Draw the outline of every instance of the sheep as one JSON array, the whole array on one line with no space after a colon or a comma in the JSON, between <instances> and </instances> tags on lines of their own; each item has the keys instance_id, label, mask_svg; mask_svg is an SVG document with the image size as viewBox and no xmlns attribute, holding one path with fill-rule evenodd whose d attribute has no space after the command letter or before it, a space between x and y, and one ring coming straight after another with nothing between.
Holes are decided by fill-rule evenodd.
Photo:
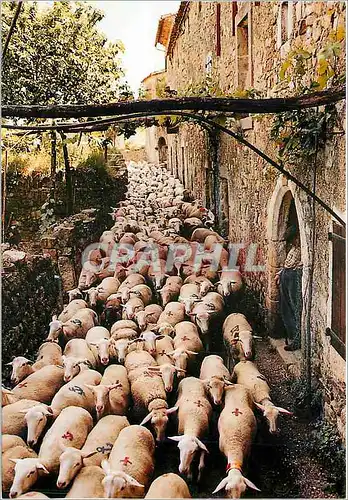
<instances>
[{"instance_id":1,"label":"sheep","mask_svg":"<svg viewBox=\"0 0 348 500\"><path fill-rule=\"evenodd\" d=\"M22 410L27 410L32 407L37 405L38 403L36 400L22 399L7 405L2 408L2 433L20 436L23 436L26 428L26 422Z\"/></svg>"},{"instance_id":2,"label":"sheep","mask_svg":"<svg viewBox=\"0 0 348 500\"><path fill-rule=\"evenodd\" d=\"M200 378L205 384L209 394L211 398L215 405L220 405L222 402L225 387L231 384L230 379L230 374L223 362L223 360L220 356L214 355L210 355L205 357L201 365L200 374Z\"/></svg>"},{"instance_id":3,"label":"sheep","mask_svg":"<svg viewBox=\"0 0 348 500\"><path fill-rule=\"evenodd\" d=\"M101 426L96 426L89 434L83 447L80 449L73 447L63 447L64 450L59 459L60 463L59 476L57 482L57 488L65 488L71 482L81 469L81 467L95 465L100 466L103 459L108 456L111 451L113 445L122 429L129 425L128 420L124 417L108 416ZM105 430L103 435L97 434L96 429ZM112 420L107 420L108 417ZM94 458L98 455L97 459Z\"/></svg>"},{"instance_id":4,"label":"sheep","mask_svg":"<svg viewBox=\"0 0 348 500\"><path fill-rule=\"evenodd\" d=\"M62 358L64 367L64 381L67 382L71 381L80 371L83 363L90 368L95 368L97 365L97 361L93 353L85 339L72 339L66 344Z\"/></svg>"},{"instance_id":5,"label":"sheep","mask_svg":"<svg viewBox=\"0 0 348 500\"><path fill-rule=\"evenodd\" d=\"M194 305L194 304L200 300L199 295L199 286L198 286L194 283L190 283L182 286L180 290L180 295L179 293L178 301L184 304L185 306L185 310L186 314L192 313L191 312Z\"/></svg>"},{"instance_id":6,"label":"sheep","mask_svg":"<svg viewBox=\"0 0 348 500\"><path fill-rule=\"evenodd\" d=\"M186 483L181 477L176 474L172 473L168 473L160 476L153 481L145 497L143 497L147 499L174 498L192 498L190 492Z\"/></svg>"},{"instance_id":7,"label":"sheep","mask_svg":"<svg viewBox=\"0 0 348 500\"><path fill-rule=\"evenodd\" d=\"M269 429L271 433L277 433L277 420L279 413L285 413L283 414L293 415L293 413L283 408L275 406L271 400L269 386L264 376L259 371L254 363L250 361L244 360L236 364L232 376L232 380L248 388L257 407L263 411L263 414L267 420L269 425Z\"/></svg>"},{"instance_id":8,"label":"sheep","mask_svg":"<svg viewBox=\"0 0 348 500\"><path fill-rule=\"evenodd\" d=\"M37 458L37 455L34 451L27 447L24 445L20 445L14 446L10 448L2 454L2 491L7 492L9 491L14 481L15 475L15 466L18 460L29 458ZM13 492L11 489L11 499L14 493L17 493L16 490Z\"/></svg>"},{"instance_id":9,"label":"sheep","mask_svg":"<svg viewBox=\"0 0 348 500\"><path fill-rule=\"evenodd\" d=\"M100 319L102 323L109 327L117 321L121 319L122 313L122 309L121 305L122 303L118 293L116 294L112 294L106 299L103 310L100 316Z\"/></svg>"},{"instance_id":10,"label":"sheep","mask_svg":"<svg viewBox=\"0 0 348 500\"><path fill-rule=\"evenodd\" d=\"M50 324L50 330L48 336L45 340L52 340L54 341L58 339L61 334L65 342L73 338L85 338L87 331L91 328L96 325L97 321L97 317L96 312L88 308L84 308L77 311L72 318L67 321L63 323L57 320L53 320Z\"/></svg>"},{"instance_id":11,"label":"sheep","mask_svg":"<svg viewBox=\"0 0 348 500\"><path fill-rule=\"evenodd\" d=\"M154 355L156 352L156 341L164 337L162 336L164 335L158 335L152 331L148 330L141 333L139 337L131 341L130 344L142 342L143 346L142 348L150 353L150 354Z\"/></svg>"},{"instance_id":12,"label":"sheep","mask_svg":"<svg viewBox=\"0 0 348 500\"><path fill-rule=\"evenodd\" d=\"M184 284L191 284L189 283L196 284L199 288L199 297L200 299L206 295L209 291L213 291L214 290L214 286L212 282L207 278L204 276L197 276L196 274L192 274L185 279Z\"/></svg>"},{"instance_id":13,"label":"sheep","mask_svg":"<svg viewBox=\"0 0 348 500\"><path fill-rule=\"evenodd\" d=\"M89 434L81 450L82 452L88 454L96 449L97 453L83 460L84 467L94 465L100 466L102 460L108 457L111 451L113 445L122 429L130 425L129 422L125 416L112 415L108 415L101 418Z\"/></svg>"},{"instance_id":14,"label":"sheep","mask_svg":"<svg viewBox=\"0 0 348 500\"><path fill-rule=\"evenodd\" d=\"M106 473L100 467L96 466L86 466L88 467L83 467L75 478L70 489L67 494L65 498L76 498L74 499L88 498L92 499L99 498L104 498L104 489L102 485L102 481Z\"/></svg>"},{"instance_id":15,"label":"sheep","mask_svg":"<svg viewBox=\"0 0 348 500\"><path fill-rule=\"evenodd\" d=\"M2 387L2 407L3 407L18 401L19 400L18 397L15 396L12 391L4 387Z\"/></svg>"},{"instance_id":16,"label":"sheep","mask_svg":"<svg viewBox=\"0 0 348 500\"><path fill-rule=\"evenodd\" d=\"M169 302L165 307L164 311L161 314L157 322L158 326L158 330L160 334L168 335L174 333L174 329L175 325L183 321L185 317L185 305L177 302Z\"/></svg>"},{"instance_id":17,"label":"sheep","mask_svg":"<svg viewBox=\"0 0 348 500\"><path fill-rule=\"evenodd\" d=\"M102 482L103 484L106 498L114 498L118 496L125 498L141 498L144 494L144 490L148 485L154 472L154 462L155 442L149 430L139 425L132 425L122 429L113 447L108 461L104 460L101 465L106 474Z\"/></svg>"},{"instance_id":18,"label":"sheep","mask_svg":"<svg viewBox=\"0 0 348 500\"><path fill-rule=\"evenodd\" d=\"M62 350L60 346L54 342L48 342L44 341L40 346L38 350L36 361L33 366L33 370L39 369L47 365L58 365L58 366L62 365Z\"/></svg>"},{"instance_id":19,"label":"sheep","mask_svg":"<svg viewBox=\"0 0 348 500\"><path fill-rule=\"evenodd\" d=\"M121 284L118 291L120 292L125 288L132 288L137 285L146 283L144 276L140 274L134 273L127 277Z\"/></svg>"},{"instance_id":20,"label":"sheep","mask_svg":"<svg viewBox=\"0 0 348 500\"><path fill-rule=\"evenodd\" d=\"M29 399L38 401L44 403L49 404L56 393L62 386L64 382L63 378L64 372L62 368L55 365L48 365L31 374L20 383L13 388L13 394L20 399Z\"/></svg>"},{"instance_id":21,"label":"sheep","mask_svg":"<svg viewBox=\"0 0 348 500\"><path fill-rule=\"evenodd\" d=\"M185 375L186 371L174 365L170 362L164 363L159 366L149 366L147 371L160 374L162 378L166 392L171 392L173 389L174 375L177 373Z\"/></svg>"},{"instance_id":22,"label":"sheep","mask_svg":"<svg viewBox=\"0 0 348 500\"><path fill-rule=\"evenodd\" d=\"M189 360L203 350L203 345L198 333L197 327L192 323L188 321L182 321L175 326L174 351L168 353L175 359L175 365L182 370L186 370L188 365Z\"/></svg>"},{"instance_id":23,"label":"sheep","mask_svg":"<svg viewBox=\"0 0 348 500\"><path fill-rule=\"evenodd\" d=\"M83 309L88 307L88 305L86 301L81 298L82 299L79 299L69 300L69 304L65 307L58 317L53 317L52 320L57 319L63 323L67 321L73 317L78 310Z\"/></svg>"},{"instance_id":24,"label":"sheep","mask_svg":"<svg viewBox=\"0 0 348 500\"><path fill-rule=\"evenodd\" d=\"M32 447L36 445L40 436L43 432L46 427L47 423L53 418L53 412L51 408L47 405L41 403L28 409L22 410L20 411L25 415L25 419L27 426L27 442L28 446Z\"/></svg>"},{"instance_id":25,"label":"sheep","mask_svg":"<svg viewBox=\"0 0 348 500\"><path fill-rule=\"evenodd\" d=\"M158 259L155 264L150 265L148 270L147 277L154 290L158 291L164 284L166 279L169 275L166 270L167 265L166 260Z\"/></svg>"},{"instance_id":26,"label":"sheep","mask_svg":"<svg viewBox=\"0 0 348 500\"><path fill-rule=\"evenodd\" d=\"M102 377L101 374L93 370L88 369L84 369L70 382L64 385L57 393L52 400L50 407L52 409L54 416L58 415L65 408L71 406L78 406L84 408L91 413L93 413L95 408L94 396L90 389L84 387L85 384L96 385L100 383Z\"/></svg>"},{"instance_id":27,"label":"sheep","mask_svg":"<svg viewBox=\"0 0 348 500\"><path fill-rule=\"evenodd\" d=\"M23 356L19 356L14 358L11 362L5 364L8 366L12 366L11 383L18 384L24 379L35 371L32 365L32 361Z\"/></svg>"},{"instance_id":28,"label":"sheep","mask_svg":"<svg viewBox=\"0 0 348 500\"><path fill-rule=\"evenodd\" d=\"M152 300L152 292L150 288L146 285L142 284L138 285L136 285L129 290L129 293L130 297L134 296L140 298L144 304L144 306L146 306L150 304Z\"/></svg>"},{"instance_id":29,"label":"sheep","mask_svg":"<svg viewBox=\"0 0 348 500\"><path fill-rule=\"evenodd\" d=\"M177 441L180 452L180 459L179 472L186 474L189 479L192 479L192 471L191 465L195 452L199 452L200 456L198 471L198 481L199 483L204 466L205 453L209 452L201 440L208 433L209 427L209 423L212 413L212 408L206 394L205 384L199 379L193 377L189 377L182 380L179 385L178 392L178 398L176 404L178 408L178 420L179 422L178 431L181 435L170 437L171 440Z\"/></svg>"},{"instance_id":30,"label":"sheep","mask_svg":"<svg viewBox=\"0 0 348 500\"><path fill-rule=\"evenodd\" d=\"M15 470L15 475L9 494L10 498L14 498L26 492L37 482L38 478L44 474L49 474L49 471L45 467L40 461L38 457L29 458L15 459L15 465L14 472Z\"/></svg>"},{"instance_id":31,"label":"sheep","mask_svg":"<svg viewBox=\"0 0 348 500\"><path fill-rule=\"evenodd\" d=\"M16 435L6 434L2 434L1 439L1 450L2 454L4 453L11 448L17 446L21 446L25 447L25 443L23 439L20 437Z\"/></svg>"},{"instance_id":32,"label":"sheep","mask_svg":"<svg viewBox=\"0 0 348 500\"><path fill-rule=\"evenodd\" d=\"M95 358L100 360L101 364L105 366L109 363L110 337L110 333L105 327L97 326L92 328L87 332L85 340L93 353Z\"/></svg>"},{"instance_id":33,"label":"sheep","mask_svg":"<svg viewBox=\"0 0 348 500\"><path fill-rule=\"evenodd\" d=\"M195 241L199 243L204 243L206 237L214 234L214 232L204 227L199 227L193 231L190 239L192 240L190 241Z\"/></svg>"},{"instance_id":34,"label":"sheep","mask_svg":"<svg viewBox=\"0 0 348 500\"><path fill-rule=\"evenodd\" d=\"M123 309L122 318L123 319L133 320L135 318L135 314L141 310L144 310L145 306L143 302L140 298L136 297L133 297L128 300L126 304L123 305Z\"/></svg>"},{"instance_id":35,"label":"sheep","mask_svg":"<svg viewBox=\"0 0 348 500\"><path fill-rule=\"evenodd\" d=\"M156 340L156 352L154 356L156 361L156 362L159 366L167 363L174 364L173 358L168 353L173 351L174 347L173 341L169 336L165 335L166 336L161 336L161 338Z\"/></svg>"},{"instance_id":36,"label":"sheep","mask_svg":"<svg viewBox=\"0 0 348 500\"><path fill-rule=\"evenodd\" d=\"M68 296L69 300L69 303L76 299L83 299L83 296L82 291L78 288L77 288L67 291Z\"/></svg>"},{"instance_id":37,"label":"sheep","mask_svg":"<svg viewBox=\"0 0 348 500\"><path fill-rule=\"evenodd\" d=\"M139 370L145 369L149 366L155 366L156 363L153 357L146 351L134 351L126 355L125 362L125 367L127 371L129 380L131 383L133 378L135 379Z\"/></svg>"},{"instance_id":38,"label":"sheep","mask_svg":"<svg viewBox=\"0 0 348 500\"><path fill-rule=\"evenodd\" d=\"M256 433L256 420L252 408L253 404L251 394L247 388L239 384L235 384L225 389L225 404L218 421L219 441L219 449L226 457L228 462L226 471L227 475L218 485L212 494L214 494L222 489L226 489L230 498L240 498L248 486L256 491L260 491L250 480L243 476L242 469L249 455L251 446Z\"/></svg>"},{"instance_id":39,"label":"sheep","mask_svg":"<svg viewBox=\"0 0 348 500\"><path fill-rule=\"evenodd\" d=\"M226 271L219 271L220 276L219 280L215 284L217 292L221 294L225 298L231 296L229 295L234 294L241 289L243 285L242 276L240 272L237 270Z\"/></svg>"},{"instance_id":40,"label":"sheep","mask_svg":"<svg viewBox=\"0 0 348 500\"><path fill-rule=\"evenodd\" d=\"M126 367L119 365L110 365L105 371L102 377L100 384L96 386L84 384L94 393L95 403L97 418L98 421L103 416L108 414L115 415L125 415L128 409L130 390Z\"/></svg>"},{"instance_id":41,"label":"sheep","mask_svg":"<svg viewBox=\"0 0 348 500\"><path fill-rule=\"evenodd\" d=\"M160 315L163 311L162 307L156 304L149 304L143 309L145 310L140 311L135 314L135 319L138 325L140 330L145 330L148 325L152 324L156 324L158 320Z\"/></svg>"},{"instance_id":42,"label":"sheep","mask_svg":"<svg viewBox=\"0 0 348 500\"><path fill-rule=\"evenodd\" d=\"M130 320L119 320L113 324L110 331L112 337L120 329L128 328L134 330L136 333L138 329L138 328L137 324L134 321Z\"/></svg>"},{"instance_id":43,"label":"sheep","mask_svg":"<svg viewBox=\"0 0 348 500\"><path fill-rule=\"evenodd\" d=\"M199 328L202 336L204 340L206 350L209 351L210 347L211 340L209 334L211 326L212 320L216 322L221 318L223 313L224 307L223 299L218 293L214 292L210 292L205 295L200 302L196 303L190 315L192 317Z\"/></svg>"},{"instance_id":44,"label":"sheep","mask_svg":"<svg viewBox=\"0 0 348 500\"><path fill-rule=\"evenodd\" d=\"M49 499L49 497L44 494L40 492L31 491L24 494L18 496L15 498L22 499Z\"/></svg>"},{"instance_id":45,"label":"sheep","mask_svg":"<svg viewBox=\"0 0 348 500\"><path fill-rule=\"evenodd\" d=\"M257 336L253 336L251 327L243 314L237 313L231 313L225 320L222 327L223 331L223 339L229 358L231 364L232 359L240 361L241 360L253 360L255 355L254 340Z\"/></svg>"},{"instance_id":46,"label":"sheep","mask_svg":"<svg viewBox=\"0 0 348 500\"><path fill-rule=\"evenodd\" d=\"M110 295L116 293L118 290L120 286L120 281L116 278L112 277L108 277L103 279L101 283L97 286L97 300L101 302L105 302Z\"/></svg>"},{"instance_id":47,"label":"sheep","mask_svg":"<svg viewBox=\"0 0 348 500\"><path fill-rule=\"evenodd\" d=\"M182 285L182 279L179 277L169 277L164 286L159 290L158 290L161 302L164 308L169 302L175 301L178 299ZM173 278L176 278L180 280L180 281L175 282Z\"/></svg>"}]
</instances>

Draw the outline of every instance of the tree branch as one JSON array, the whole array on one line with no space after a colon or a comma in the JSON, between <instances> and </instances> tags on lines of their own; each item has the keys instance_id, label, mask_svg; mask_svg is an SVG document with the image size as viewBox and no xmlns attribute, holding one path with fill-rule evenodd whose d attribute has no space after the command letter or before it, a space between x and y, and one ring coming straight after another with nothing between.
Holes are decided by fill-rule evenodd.
<instances>
[{"instance_id":1,"label":"tree branch","mask_svg":"<svg viewBox=\"0 0 348 500\"><path fill-rule=\"evenodd\" d=\"M284 98L256 99L246 99L203 97L190 97L119 102L98 105L60 105L42 106L20 105L3 105L2 110L2 116L7 118L11 117L30 118L71 118L113 116L150 111L168 113L175 110L198 111L216 111L234 113L274 113L326 105L345 99L345 87L334 90L330 90L308 94L296 97Z\"/></svg>"}]
</instances>

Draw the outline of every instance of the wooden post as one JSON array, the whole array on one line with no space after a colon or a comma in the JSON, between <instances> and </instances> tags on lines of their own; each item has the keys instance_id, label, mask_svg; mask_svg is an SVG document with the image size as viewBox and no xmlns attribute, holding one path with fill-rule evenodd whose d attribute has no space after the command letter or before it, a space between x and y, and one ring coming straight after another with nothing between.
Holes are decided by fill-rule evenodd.
<instances>
[{"instance_id":1,"label":"wooden post","mask_svg":"<svg viewBox=\"0 0 348 500\"><path fill-rule=\"evenodd\" d=\"M53 193L54 200L56 201L56 176L57 164L56 143L56 131L52 131L51 134L51 174L50 172L51 180L51 190Z\"/></svg>"},{"instance_id":2,"label":"wooden post","mask_svg":"<svg viewBox=\"0 0 348 500\"><path fill-rule=\"evenodd\" d=\"M67 136L61 130L60 133L62 140L62 144L64 160L65 168L66 181L67 203L66 207L67 209L67 215L71 215L73 211L73 201L72 180L72 176L69 159L67 145L65 141Z\"/></svg>"},{"instance_id":3,"label":"wooden post","mask_svg":"<svg viewBox=\"0 0 348 500\"><path fill-rule=\"evenodd\" d=\"M8 151L9 150L5 149L5 160L3 168L3 184L2 203L2 241L4 241L5 231L5 223L6 203L6 196L7 186L6 182L8 166Z\"/></svg>"},{"instance_id":4,"label":"wooden post","mask_svg":"<svg viewBox=\"0 0 348 500\"><path fill-rule=\"evenodd\" d=\"M104 156L105 164L107 164L108 154L108 143L106 142L104 142Z\"/></svg>"}]
</instances>

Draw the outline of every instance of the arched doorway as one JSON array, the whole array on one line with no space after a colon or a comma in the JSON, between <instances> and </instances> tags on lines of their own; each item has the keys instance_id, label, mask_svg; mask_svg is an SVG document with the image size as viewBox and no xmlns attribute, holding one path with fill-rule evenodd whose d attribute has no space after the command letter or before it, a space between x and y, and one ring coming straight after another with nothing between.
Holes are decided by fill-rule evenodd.
<instances>
[{"instance_id":1,"label":"arched doorway","mask_svg":"<svg viewBox=\"0 0 348 500\"><path fill-rule=\"evenodd\" d=\"M160 137L158 141L158 153L159 163L165 163L167 166L168 158L168 148L165 140L164 137Z\"/></svg>"},{"instance_id":2,"label":"arched doorway","mask_svg":"<svg viewBox=\"0 0 348 500\"><path fill-rule=\"evenodd\" d=\"M302 325L302 341L303 338L307 312L308 270L309 259L307 242L308 238L305 229L303 210L303 205L300 201L297 194L296 188L292 183L287 181L284 176L280 176L268 206L268 223L267 227L268 253L266 272L267 272L267 294L266 303L268 319L268 327L270 336L277 338L283 338L285 334L284 327L280 318L279 303L279 287L275 280L276 274L283 266L289 250L289 241L287 241L287 234L290 227L295 227L300 239L301 257L303 266L302 283L302 301L303 303L301 325Z\"/></svg>"}]
</instances>

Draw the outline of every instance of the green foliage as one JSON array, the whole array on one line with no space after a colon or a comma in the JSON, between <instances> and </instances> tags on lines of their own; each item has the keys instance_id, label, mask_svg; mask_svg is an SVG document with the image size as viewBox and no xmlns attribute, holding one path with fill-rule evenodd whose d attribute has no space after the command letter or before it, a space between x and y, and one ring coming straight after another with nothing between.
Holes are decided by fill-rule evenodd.
<instances>
[{"instance_id":1,"label":"green foliage","mask_svg":"<svg viewBox=\"0 0 348 500\"><path fill-rule=\"evenodd\" d=\"M166 90L166 81L165 76L161 76L163 77L158 78L156 84L156 96L159 98L164 98L167 96L166 93L165 88Z\"/></svg>"},{"instance_id":2,"label":"green foliage","mask_svg":"<svg viewBox=\"0 0 348 500\"><path fill-rule=\"evenodd\" d=\"M29 165L28 159L25 159L18 155L16 155L9 161L8 166L8 172L16 172L21 173L25 172Z\"/></svg>"},{"instance_id":3,"label":"green foliage","mask_svg":"<svg viewBox=\"0 0 348 500\"><path fill-rule=\"evenodd\" d=\"M56 1L51 8L38 8L37 2L24 2L3 64L2 81L3 103L8 104L27 104L31 105L101 103L123 98L130 91L120 80L123 75L119 57L124 48L121 42L113 43L108 42L105 36L98 30L97 25L103 18L103 12L83 2ZM16 6L16 2L2 2L2 42L4 43Z\"/></svg>"},{"instance_id":4,"label":"green foliage","mask_svg":"<svg viewBox=\"0 0 348 500\"><path fill-rule=\"evenodd\" d=\"M39 232L41 235L45 233L49 226L50 226L56 222L56 212L55 207L56 209L55 201L54 199L49 197L47 201L42 206L40 210L41 214L40 217L40 221Z\"/></svg>"},{"instance_id":5,"label":"green foliage","mask_svg":"<svg viewBox=\"0 0 348 500\"><path fill-rule=\"evenodd\" d=\"M107 173L105 160L103 154L100 152L93 152L83 161L78 164L77 168L91 171L97 172L102 175L106 175Z\"/></svg>"}]
</instances>

